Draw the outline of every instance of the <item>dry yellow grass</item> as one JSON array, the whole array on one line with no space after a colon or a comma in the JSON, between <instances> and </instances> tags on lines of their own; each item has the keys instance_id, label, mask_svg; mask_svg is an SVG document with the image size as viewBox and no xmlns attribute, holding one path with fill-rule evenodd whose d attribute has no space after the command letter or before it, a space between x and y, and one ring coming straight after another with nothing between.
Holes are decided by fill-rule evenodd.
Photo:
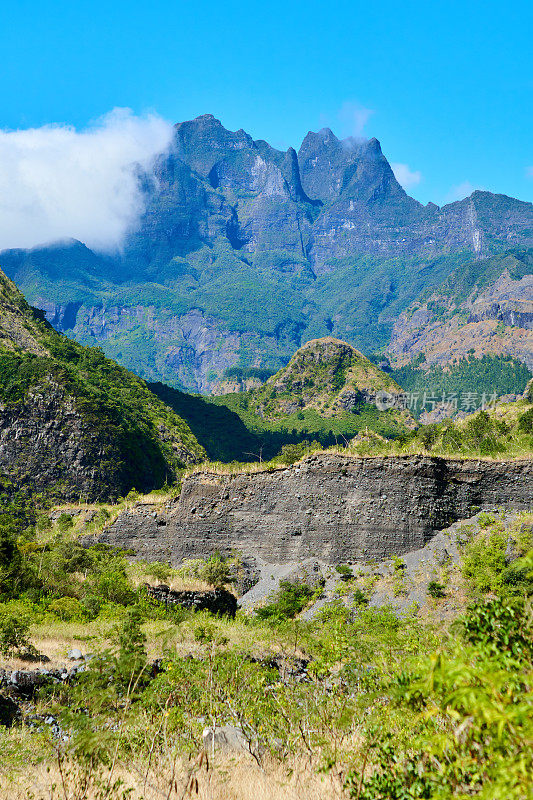
<instances>
[{"instance_id":1,"label":"dry yellow grass","mask_svg":"<svg viewBox=\"0 0 533 800\"><path fill-rule=\"evenodd\" d=\"M128 800L167 800L195 798L199 800L341 800L348 797L342 787L342 776L332 773L325 775L318 772L318 765L303 758L293 759L281 764L268 759L260 766L247 754L231 757L217 754L214 759L199 756L191 761L166 759L152 762L148 771L142 764L117 765L112 774L102 773L100 779L104 785L112 785L118 778L124 781L124 788L132 789ZM123 795L121 788L107 795L100 794L97 785L82 786L79 773L73 764L65 764L61 773L56 764L50 765L41 764L13 779L4 778L0 790L0 800L101 800L101 798L122 800Z\"/></svg>"}]
</instances>

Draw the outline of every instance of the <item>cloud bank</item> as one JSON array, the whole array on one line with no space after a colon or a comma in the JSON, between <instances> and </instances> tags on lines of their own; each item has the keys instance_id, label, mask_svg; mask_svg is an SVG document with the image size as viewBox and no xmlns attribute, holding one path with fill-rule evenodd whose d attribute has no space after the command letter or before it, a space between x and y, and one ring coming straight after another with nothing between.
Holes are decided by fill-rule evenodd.
<instances>
[{"instance_id":1,"label":"cloud bank","mask_svg":"<svg viewBox=\"0 0 533 800\"><path fill-rule=\"evenodd\" d=\"M135 222L142 210L142 198L135 175L135 163L150 170L156 155L167 148L172 134L172 125L156 115L135 117L129 109L115 109L86 130L78 131L72 127L53 126L13 131L0 130L0 249L28 247L68 238L76 238L97 250L110 251L120 247L125 231Z\"/></svg>"},{"instance_id":2,"label":"cloud bank","mask_svg":"<svg viewBox=\"0 0 533 800\"><path fill-rule=\"evenodd\" d=\"M417 185L422 181L422 173L419 171L412 171L407 164L399 163L391 163L391 167L397 180L404 189L407 189Z\"/></svg>"}]
</instances>

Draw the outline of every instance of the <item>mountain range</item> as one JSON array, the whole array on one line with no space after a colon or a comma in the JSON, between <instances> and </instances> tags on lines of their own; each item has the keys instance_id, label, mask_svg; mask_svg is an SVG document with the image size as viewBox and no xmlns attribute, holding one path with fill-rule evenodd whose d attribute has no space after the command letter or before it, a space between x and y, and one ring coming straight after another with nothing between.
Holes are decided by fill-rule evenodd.
<instances>
[{"instance_id":1,"label":"mountain range","mask_svg":"<svg viewBox=\"0 0 533 800\"><path fill-rule=\"evenodd\" d=\"M40 311L30 307L18 289L0 270L0 495L5 492L68 501L79 499L90 501L126 496L130 490L148 491L171 483L185 466L211 459L224 462L270 459L288 446L300 456L314 439L314 446L334 444L340 436L345 441L368 427L391 437L407 431L412 419L399 409L379 412L373 403L380 392L400 394L400 386L349 344L328 337L308 343L294 354L288 364L255 391L211 399L187 394L159 383L151 385L104 356L100 348L87 348L55 331Z\"/></svg>"},{"instance_id":2,"label":"mountain range","mask_svg":"<svg viewBox=\"0 0 533 800\"><path fill-rule=\"evenodd\" d=\"M273 373L286 364L294 351L308 340L328 336L343 339L367 354L381 348L402 365L418 354L416 326L423 316L439 340L431 345L436 353L448 353L446 332L439 332L442 319L431 310L442 307L447 315L476 314L473 304L484 281L485 300L479 321L500 328L499 347L479 352L511 353L531 367L533 204L484 191L440 208L433 203L422 206L401 188L377 140L338 139L329 129L308 133L299 150L280 151L242 131L230 132L210 114L176 125L169 150L159 156L152 173L137 172L144 197L144 212L135 228L129 231L120 254L103 255L74 240L27 250L11 250L0 253L0 265L55 328L86 345L100 345L104 352L145 379L196 392L211 393L229 372L254 368ZM467 352L458 335L453 357L459 358ZM470 275L468 286L456 276Z\"/></svg>"}]
</instances>

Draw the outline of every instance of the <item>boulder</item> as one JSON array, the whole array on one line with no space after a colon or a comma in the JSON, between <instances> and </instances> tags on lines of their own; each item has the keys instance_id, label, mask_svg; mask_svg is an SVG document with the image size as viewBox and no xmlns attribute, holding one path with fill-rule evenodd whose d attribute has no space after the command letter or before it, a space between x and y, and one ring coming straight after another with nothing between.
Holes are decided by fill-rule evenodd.
<instances>
[{"instance_id":1,"label":"boulder","mask_svg":"<svg viewBox=\"0 0 533 800\"><path fill-rule=\"evenodd\" d=\"M225 589L217 589L206 591L173 591L166 585L152 586L146 584L144 587L149 597L158 602L167 605L172 605L195 611L206 610L214 614L226 615L234 619L237 608L237 598Z\"/></svg>"},{"instance_id":2,"label":"boulder","mask_svg":"<svg viewBox=\"0 0 533 800\"><path fill-rule=\"evenodd\" d=\"M11 698L0 694L0 725L8 728L12 726L16 720L20 715L20 710L18 704Z\"/></svg>"},{"instance_id":3,"label":"boulder","mask_svg":"<svg viewBox=\"0 0 533 800\"><path fill-rule=\"evenodd\" d=\"M230 725L223 726L206 727L203 732L203 741L204 749L209 752L213 750L225 753L247 753L254 756L258 756L259 750L257 742L249 742L246 738L241 728Z\"/></svg>"}]
</instances>

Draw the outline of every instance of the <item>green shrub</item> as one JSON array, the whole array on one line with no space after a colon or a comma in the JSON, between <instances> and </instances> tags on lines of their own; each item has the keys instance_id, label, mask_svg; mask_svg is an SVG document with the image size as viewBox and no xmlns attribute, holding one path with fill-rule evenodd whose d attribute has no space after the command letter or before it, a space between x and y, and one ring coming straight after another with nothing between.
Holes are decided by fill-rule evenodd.
<instances>
[{"instance_id":1,"label":"green shrub","mask_svg":"<svg viewBox=\"0 0 533 800\"><path fill-rule=\"evenodd\" d=\"M444 585L435 580L429 582L427 591L432 598L437 599L445 597Z\"/></svg>"},{"instance_id":2,"label":"green shrub","mask_svg":"<svg viewBox=\"0 0 533 800\"><path fill-rule=\"evenodd\" d=\"M60 514L57 520L57 524L60 531L65 532L71 529L74 525L74 521L72 515L64 512Z\"/></svg>"},{"instance_id":3,"label":"green shrub","mask_svg":"<svg viewBox=\"0 0 533 800\"><path fill-rule=\"evenodd\" d=\"M168 562L159 562L155 561L146 565L145 570L146 574L158 581L165 583L167 583L174 571Z\"/></svg>"},{"instance_id":4,"label":"green shrub","mask_svg":"<svg viewBox=\"0 0 533 800\"><path fill-rule=\"evenodd\" d=\"M206 560L202 559L192 559L186 560L178 570L178 575L184 579L191 578L199 580L207 583L214 588L222 588L234 582L235 578L232 574L232 568L234 564L234 560L230 559L225 559L219 554L214 554Z\"/></svg>"},{"instance_id":5,"label":"green shrub","mask_svg":"<svg viewBox=\"0 0 533 800\"><path fill-rule=\"evenodd\" d=\"M27 634L30 628L30 623L29 619L18 611L4 608L0 606L0 653L7 656L11 655L22 649L29 646L29 642Z\"/></svg>"},{"instance_id":6,"label":"green shrub","mask_svg":"<svg viewBox=\"0 0 533 800\"><path fill-rule=\"evenodd\" d=\"M477 518L478 525L482 528L486 528L492 526L496 522L496 518L492 515L486 512L480 512Z\"/></svg>"},{"instance_id":7,"label":"green shrub","mask_svg":"<svg viewBox=\"0 0 533 800\"><path fill-rule=\"evenodd\" d=\"M533 407L524 412L518 419L518 428L520 432L527 434L533 434Z\"/></svg>"},{"instance_id":8,"label":"green shrub","mask_svg":"<svg viewBox=\"0 0 533 800\"><path fill-rule=\"evenodd\" d=\"M95 594L88 594L82 598L80 605L84 616L90 620L95 619L101 612L103 603L101 598Z\"/></svg>"},{"instance_id":9,"label":"green shrub","mask_svg":"<svg viewBox=\"0 0 533 800\"><path fill-rule=\"evenodd\" d=\"M18 546L17 541L22 531L20 523L13 514L0 513L0 597L17 597L21 592L34 586L38 582L31 565L23 556Z\"/></svg>"},{"instance_id":10,"label":"green shrub","mask_svg":"<svg viewBox=\"0 0 533 800\"><path fill-rule=\"evenodd\" d=\"M338 564L335 568L337 572L342 578L347 579L353 578L353 573L352 569L349 565L343 564Z\"/></svg>"},{"instance_id":11,"label":"green shrub","mask_svg":"<svg viewBox=\"0 0 533 800\"><path fill-rule=\"evenodd\" d=\"M207 559L200 573L200 578L214 588L221 588L233 582L234 579L231 574L231 565L228 560L224 559L219 555L215 554Z\"/></svg>"},{"instance_id":12,"label":"green shrub","mask_svg":"<svg viewBox=\"0 0 533 800\"><path fill-rule=\"evenodd\" d=\"M273 601L263 607L256 610L256 615L261 619L291 619L301 612L313 595L313 590L308 586L300 582L281 581L279 590L275 595Z\"/></svg>"},{"instance_id":13,"label":"green shrub","mask_svg":"<svg viewBox=\"0 0 533 800\"><path fill-rule=\"evenodd\" d=\"M533 550L531 550L526 555L513 561L507 568L503 570L501 577L502 583L505 588L515 593L518 593L528 597L533 595Z\"/></svg>"},{"instance_id":14,"label":"green shrub","mask_svg":"<svg viewBox=\"0 0 533 800\"><path fill-rule=\"evenodd\" d=\"M85 590L88 594L95 595L101 598L102 600L121 605L127 605L132 604L135 600L136 595L123 567L111 564L108 569L104 569L99 573L93 576L87 581L87 585Z\"/></svg>"},{"instance_id":15,"label":"green shrub","mask_svg":"<svg viewBox=\"0 0 533 800\"><path fill-rule=\"evenodd\" d=\"M48 609L63 621L81 620L84 614L84 608L78 599L71 597L61 597L50 601Z\"/></svg>"},{"instance_id":16,"label":"green shrub","mask_svg":"<svg viewBox=\"0 0 533 800\"><path fill-rule=\"evenodd\" d=\"M533 621L530 616L530 612L523 598L510 598L497 597L486 601L477 603L472 605L465 616L460 622L460 626L464 639L469 643L476 646L488 655L494 657L509 656L524 661L530 660L533 655Z\"/></svg>"},{"instance_id":17,"label":"green shrub","mask_svg":"<svg viewBox=\"0 0 533 800\"><path fill-rule=\"evenodd\" d=\"M475 593L483 594L498 591L502 583L502 574L506 566L506 552L508 537L502 530L498 529L488 530L482 535L475 538L466 544L461 570L471 589Z\"/></svg>"},{"instance_id":18,"label":"green shrub","mask_svg":"<svg viewBox=\"0 0 533 800\"><path fill-rule=\"evenodd\" d=\"M353 592L353 600L355 605L360 606L365 606L369 604L369 599L365 592L362 589L358 588Z\"/></svg>"}]
</instances>

